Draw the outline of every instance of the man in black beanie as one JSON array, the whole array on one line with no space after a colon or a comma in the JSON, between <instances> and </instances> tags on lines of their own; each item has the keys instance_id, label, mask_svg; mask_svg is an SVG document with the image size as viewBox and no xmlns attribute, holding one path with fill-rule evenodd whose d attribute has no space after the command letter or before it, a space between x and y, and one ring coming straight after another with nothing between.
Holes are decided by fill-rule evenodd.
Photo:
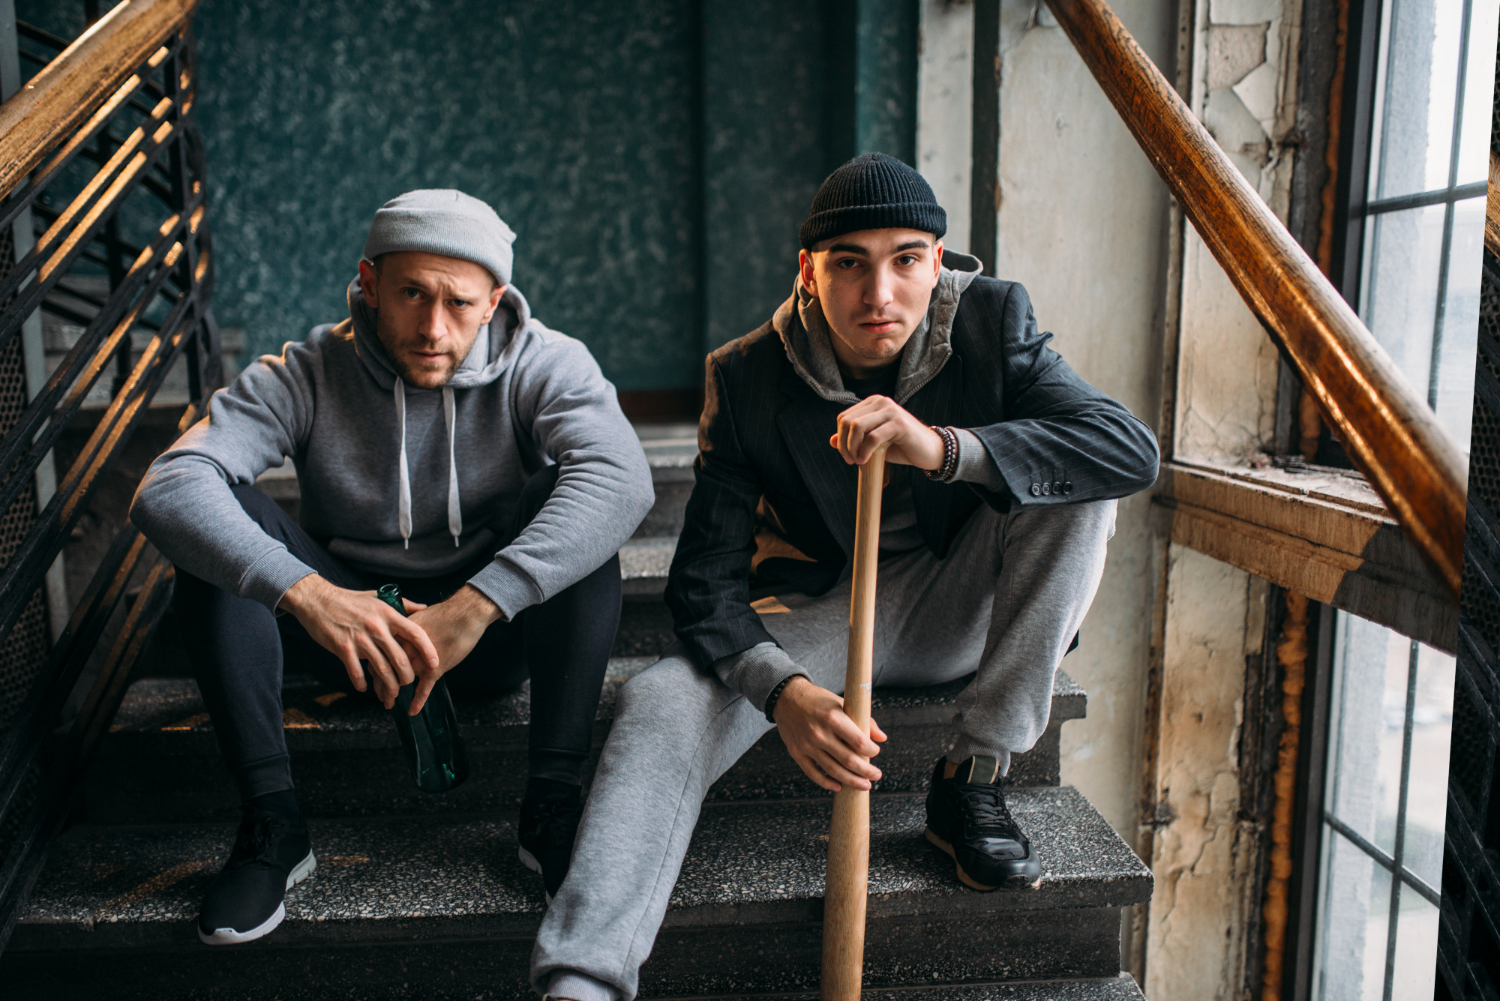
<instances>
[{"instance_id":1,"label":"man in black beanie","mask_svg":"<svg viewBox=\"0 0 1500 1001\"><path fill-rule=\"evenodd\" d=\"M869 789L882 775L872 760L885 737L875 720L864 734L842 713L858 466L887 444L873 670L878 685L932 685L976 674L955 703L953 748L936 762L927 801L927 839L953 859L959 880L977 890L1036 887L1041 860L1006 808L1003 784L1011 754L1029 749L1047 725L1054 674L1099 586L1118 498L1152 485L1160 455L1151 429L1074 373L1046 343L1020 284L980 276L977 259L942 249L946 218L924 179L907 165L879 153L857 157L826 178L800 231L799 269L791 296L764 326L709 355L696 480L665 593L680 643L623 688L569 869L539 933L532 964L532 986L558 999L633 999L708 787L774 725L807 778L824 789Z\"/></svg>"}]
</instances>

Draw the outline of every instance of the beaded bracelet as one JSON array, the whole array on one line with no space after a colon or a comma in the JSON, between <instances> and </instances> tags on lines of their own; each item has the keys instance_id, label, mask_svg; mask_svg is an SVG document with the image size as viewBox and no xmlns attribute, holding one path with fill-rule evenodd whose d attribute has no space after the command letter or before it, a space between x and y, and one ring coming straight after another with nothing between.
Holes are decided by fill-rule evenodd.
<instances>
[{"instance_id":1,"label":"beaded bracelet","mask_svg":"<svg viewBox=\"0 0 1500 1001\"><path fill-rule=\"evenodd\" d=\"M942 463L938 469L925 471L925 475L930 479L941 482L950 482L956 472L958 460L958 441L955 432L949 427L932 426L931 429L943 439L944 449L944 455Z\"/></svg>"},{"instance_id":2,"label":"beaded bracelet","mask_svg":"<svg viewBox=\"0 0 1500 1001\"><path fill-rule=\"evenodd\" d=\"M764 708L765 716L768 722L775 724L774 709L783 691L790 681L798 677L806 677L801 674L794 674L785 678L772 689L766 700Z\"/></svg>"}]
</instances>

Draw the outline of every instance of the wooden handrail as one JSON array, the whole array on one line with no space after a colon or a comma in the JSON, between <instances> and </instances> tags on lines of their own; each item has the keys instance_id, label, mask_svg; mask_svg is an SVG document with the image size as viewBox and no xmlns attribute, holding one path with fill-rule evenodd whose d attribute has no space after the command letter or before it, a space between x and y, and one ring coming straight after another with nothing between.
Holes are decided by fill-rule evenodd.
<instances>
[{"instance_id":1,"label":"wooden handrail","mask_svg":"<svg viewBox=\"0 0 1500 1001\"><path fill-rule=\"evenodd\" d=\"M187 25L198 0L123 0L47 65L17 93L0 105L0 199L9 195L61 139L73 131L120 86L122 82L168 40Z\"/></svg>"},{"instance_id":2,"label":"wooden handrail","mask_svg":"<svg viewBox=\"0 0 1500 1001\"><path fill-rule=\"evenodd\" d=\"M1485 233L1485 245L1490 253L1500 257L1500 156L1491 150L1489 162Z\"/></svg>"},{"instance_id":3,"label":"wooden handrail","mask_svg":"<svg viewBox=\"0 0 1500 1001\"><path fill-rule=\"evenodd\" d=\"M1382 347L1235 166L1103 0L1047 0L1050 8L1124 121L1242 297L1295 368L1357 467L1364 473L1413 542L1431 562L1453 595L1458 595L1466 504L1466 465L1430 408L1414 393Z\"/></svg>"}]
</instances>

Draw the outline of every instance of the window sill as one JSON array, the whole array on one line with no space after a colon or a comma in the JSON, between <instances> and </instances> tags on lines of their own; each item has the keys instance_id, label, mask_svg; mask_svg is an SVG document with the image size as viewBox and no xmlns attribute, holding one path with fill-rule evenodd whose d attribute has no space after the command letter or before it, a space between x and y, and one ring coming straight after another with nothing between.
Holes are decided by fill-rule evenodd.
<instances>
[{"instance_id":1,"label":"window sill","mask_svg":"<svg viewBox=\"0 0 1500 1001\"><path fill-rule=\"evenodd\" d=\"M1386 626L1451 654L1457 649L1457 607L1416 549L1403 536L1376 493L1362 478L1315 467L1304 472L1270 468L1254 469L1178 460L1164 463L1154 501L1170 513L1169 539L1322 602Z\"/></svg>"}]
</instances>

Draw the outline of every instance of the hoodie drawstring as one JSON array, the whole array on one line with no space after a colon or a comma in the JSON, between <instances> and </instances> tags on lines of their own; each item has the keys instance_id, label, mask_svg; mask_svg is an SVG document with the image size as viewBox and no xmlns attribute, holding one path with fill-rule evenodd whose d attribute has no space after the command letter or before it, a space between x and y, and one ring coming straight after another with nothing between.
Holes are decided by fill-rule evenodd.
<instances>
[{"instance_id":1,"label":"hoodie drawstring","mask_svg":"<svg viewBox=\"0 0 1500 1001\"><path fill-rule=\"evenodd\" d=\"M394 381L393 394L398 419L400 440L399 455L398 526L402 536L404 548L408 548L412 532L411 489L406 443L406 417L404 384L398 376ZM462 529L461 510L456 463L455 427L456 421L454 395L451 387L443 386L443 398L446 429L449 447L449 474L447 504L448 526L456 548L460 545L460 537Z\"/></svg>"},{"instance_id":2,"label":"hoodie drawstring","mask_svg":"<svg viewBox=\"0 0 1500 1001\"><path fill-rule=\"evenodd\" d=\"M406 444L406 419L403 382L398 376L394 381L394 399L398 418L400 442L399 453L398 522L403 541L404 548L409 549L409 541L412 531L411 496L409 472Z\"/></svg>"},{"instance_id":3,"label":"hoodie drawstring","mask_svg":"<svg viewBox=\"0 0 1500 1001\"><path fill-rule=\"evenodd\" d=\"M449 449L449 475L447 505L448 527L458 549L462 525L455 451L455 405L454 394L451 386L445 385L443 389L443 401Z\"/></svg>"}]
</instances>

